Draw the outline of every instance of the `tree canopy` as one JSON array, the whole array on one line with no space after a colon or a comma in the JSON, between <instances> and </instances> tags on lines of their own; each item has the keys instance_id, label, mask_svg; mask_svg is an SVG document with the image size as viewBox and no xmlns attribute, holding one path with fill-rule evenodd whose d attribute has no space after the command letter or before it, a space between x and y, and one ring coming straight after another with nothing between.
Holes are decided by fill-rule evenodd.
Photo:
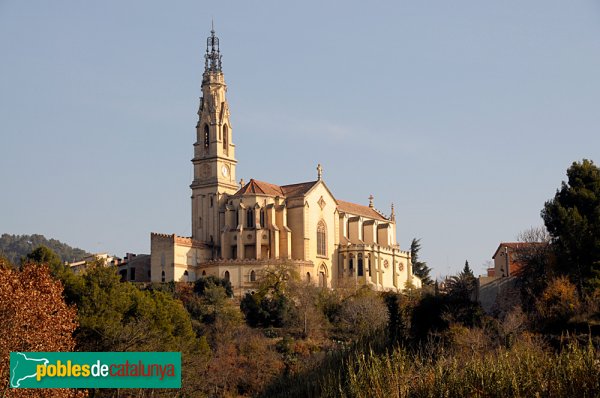
<instances>
[{"instance_id":1,"label":"tree canopy","mask_svg":"<svg viewBox=\"0 0 600 398\"><path fill-rule=\"evenodd\" d=\"M27 235L13 235L5 233L0 236L0 251L12 264L17 265L34 249L44 245L55 253L59 257L62 262L66 261L70 262L75 261L89 255L86 251L72 247L55 239L48 239L42 235L37 234Z\"/></svg>"},{"instance_id":2,"label":"tree canopy","mask_svg":"<svg viewBox=\"0 0 600 398\"><path fill-rule=\"evenodd\" d=\"M557 269L559 273L569 276L580 292L600 287L600 169L590 160L585 159L581 162L574 162L567 171L568 181L564 181L552 199L546 202L541 214L551 238L552 245L557 258Z\"/></svg>"}]
</instances>

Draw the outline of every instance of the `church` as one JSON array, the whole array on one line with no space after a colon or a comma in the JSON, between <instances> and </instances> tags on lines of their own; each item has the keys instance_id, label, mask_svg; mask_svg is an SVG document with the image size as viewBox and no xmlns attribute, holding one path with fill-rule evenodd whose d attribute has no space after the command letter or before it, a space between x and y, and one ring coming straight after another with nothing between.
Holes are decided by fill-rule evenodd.
<instances>
[{"instance_id":1,"label":"church","mask_svg":"<svg viewBox=\"0 0 600 398\"><path fill-rule=\"evenodd\" d=\"M316 180L312 181L279 185L252 179L246 183L236 181L236 150L226 94L227 88L222 70L219 42L213 29L207 43L196 134L194 146L192 192L191 199L192 237L181 237L174 234L151 233L151 278L152 282L193 281L204 276L212 275L230 280L236 294L241 294L254 289L264 268L280 265L291 266L302 279L319 286L333 288L350 284L366 284L377 290L401 290L410 285L420 287L422 282L413 274L410 253L401 250L396 240L396 222L393 204L389 217L374 208L372 195L367 206L340 200L329 190L324 180L321 165L317 166Z\"/></svg>"}]
</instances>

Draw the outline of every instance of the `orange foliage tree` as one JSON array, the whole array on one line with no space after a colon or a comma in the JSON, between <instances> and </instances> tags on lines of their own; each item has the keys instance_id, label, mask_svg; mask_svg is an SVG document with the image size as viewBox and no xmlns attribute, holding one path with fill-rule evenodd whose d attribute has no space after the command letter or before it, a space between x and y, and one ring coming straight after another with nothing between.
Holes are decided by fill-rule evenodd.
<instances>
[{"instance_id":1,"label":"orange foliage tree","mask_svg":"<svg viewBox=\"0 0 600 398\"><path fill-rule=\"evenodd\" d=\"M63 287L61 283L53 279L46 265L26 264L19 272L0 259L0 374L2 382L0 389L0 397L69 397L86 396L87 394L81 391L62 389L13 389L9 387L9 358L10 352L20 351L24 352L53 351L74 351L75 341L72 334L76 327L76 308L67 306L63 298Z\"/></svg>"}]
</instances>

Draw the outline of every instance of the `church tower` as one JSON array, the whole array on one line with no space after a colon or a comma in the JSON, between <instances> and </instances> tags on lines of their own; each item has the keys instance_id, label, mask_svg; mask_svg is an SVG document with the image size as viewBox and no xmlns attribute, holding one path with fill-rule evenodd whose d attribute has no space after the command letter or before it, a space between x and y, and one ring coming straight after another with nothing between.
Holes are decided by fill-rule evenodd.
<instances>
[{"instance_id":1,"label":"church tower","mask_svg":"<svg viewBox=\"0 0 600 398\"><path fill-rule=\"evenodd\" d=\"M235 177L236 163L232 133L229 108L226 98L226 86L222 72L219 40L215 35L214 27L211 31L211 36L207 38L207 47L205 57L205 68L201 85L202 95L198 112L199 118L196 128L197 136L194 146L194 157L192 161L194 169L194 178L190 187L192 191L192 238L212 246L220 244L220 233L224 223L224 214L220 210L224 208L227 196L235 193L238 189Z\"/></svg>"}]
</instances>

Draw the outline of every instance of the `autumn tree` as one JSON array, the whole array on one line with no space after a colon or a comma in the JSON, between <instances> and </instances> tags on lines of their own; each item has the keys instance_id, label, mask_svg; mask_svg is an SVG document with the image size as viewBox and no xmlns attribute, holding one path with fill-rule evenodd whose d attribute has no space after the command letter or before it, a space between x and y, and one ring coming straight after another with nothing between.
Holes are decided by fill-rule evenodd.
<instances>
[{"instance_id":1,"label":"autumn tree","mask_svg":"<svg viewBox=\"0 0 600 398\"><path fill-rule=\"evenodd\" d=\"M550 244L550 237L545 227L533 227L522 232L517 237L517 241L526 243L515 252L515 260L520 266L514 273L517 279L517 285L520 290L521 302L523 309L527 312L531 312L536 310L536 300L546 288L550 280L554 279L555 275L555 263L551 245Z\"/></svg>"},{"instance_id":2,"label":"autumn tree","mask_svg":"<svg viewBox=\"0 0 600 398\"><path fill-rule=\"evenodd\" d=\"M0 370L1 378L5 383L0 389L0 395L4 397L64 397L85 396L83 392L62 389L48 390L11 389L8 385L9 375L9 353L17 351L73 351L75 347L75 341L72 335L77 326L76 317L76 308L67 306L62 296L63 288L60 282L52 278L47 265L25 263L20 271L4 265L4 261L0 259Z\"/></svg>"},{"instance_id":3,"label":"autumn tree","mask_svg":"<svg viewBox=\"0 0 600 398\"><path fill-rule=\"evenodd\" d=\"M423 285L432 285L433 282L430 276L430 269L427 265L427 263L419 260L419 253L421 249L421 239L412 238L410 249L411 257L413 273L415 275L421 279Z\"/></svg>"},{"instance_id":4,"label":"autumn tree","mask_svg":"<svg viewBox=\"0 0 600 398\"><path fill-rule=\"evenodd\" d=\"M552 245L557 256L557 268L560 273L568 276L576 285L580 293L600 287L600 170L592 161L585 159L581 162L574 162L567 171L568 180L563 182L553 198L545 203L541 214L552 240Z\"/></svg>"}]
</instances>

